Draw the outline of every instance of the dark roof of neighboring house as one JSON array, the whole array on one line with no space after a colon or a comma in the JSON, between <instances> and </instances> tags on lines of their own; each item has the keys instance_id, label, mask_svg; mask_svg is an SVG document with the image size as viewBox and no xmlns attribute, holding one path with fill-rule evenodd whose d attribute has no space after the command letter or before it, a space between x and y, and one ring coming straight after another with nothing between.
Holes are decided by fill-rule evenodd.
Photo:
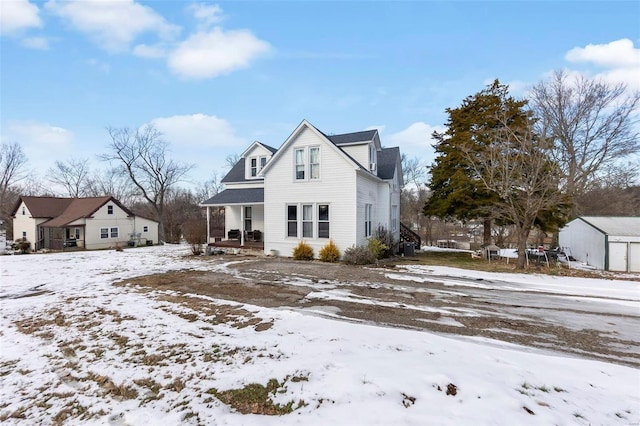
<instances>
[{"instance_id":1,"label":"dark roof of neighboring house","mask_svg":"<svg viewBox=\"0 0 640 426\"><path fill-rule=\"evenodd\" d=\"M49 220L40 225L44 227L62 227L78 219L91 217L97 210L108 202L112 202L118 206L130 216L135 216L132 212L121 204L118 200L110 196L78 198L42 197L36 197L24 196L19 198L11 215L15 216L21 203L24 202L34 218L48 218Z\"/></svg>"},{"instance_id":2,"label":"dark roof of neighboring house","mask_svg":"<svg viewBox=\"0 0 640 426\"><path fill-rule=\"evenodd\" d=\"M339 145L352 143L370 141L371 141L378 130L370 130L350 133L335 135L325 135L328 139L336 145Z\"/></svg>"},{"instance_id":3,"label":"dark roof of neighboring house","mask_svg":"<svg viewBox=\"0 0 640 426\"><path fill-rule=\"evenodd\" d=\"M393 147L391 148L384 148L380 151L377 152L377 176L382 179L393 179L397 164L400 159L400 151L398 147Z\"/></svg>"},{"instance_id":4,"label":"dark roof of neighboring house","mask_svg":"<svg viewBox=\"0 0 640 426\"><path fill-rule=\"evenodd\" d=\"M264 203L264 188L246 188L244 189L227 189L207 200L202 203L202 205L225 205L236 204L259 203Z\"/></svg>"}]
</instances>

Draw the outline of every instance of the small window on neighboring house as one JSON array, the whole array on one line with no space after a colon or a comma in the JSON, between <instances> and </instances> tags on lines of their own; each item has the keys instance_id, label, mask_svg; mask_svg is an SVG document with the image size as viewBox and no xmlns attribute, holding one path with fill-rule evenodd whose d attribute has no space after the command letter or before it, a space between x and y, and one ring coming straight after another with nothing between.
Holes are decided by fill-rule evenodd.
<instances>
[{"instance_id":1,"label":"small window on neighboring house","mask_svg":"<svg viewBox=\"0 0 640 426\"><path fill-rule=\"evenodd\" d=\"M113 213L113 207L112 205L108 205L107 208L107 213L110 215L114 214Z\"/></svg>"},{"instance_id":2,"label":"small window on neighboring house","mask_svg":"<svg viewBox=\"0 0 640 426\"><path fill-rule=\"evenodd\" d=\"M320 179L320 147L310 147L309 150L309 175L310 179Z\"/></svg>"},{"instance_id":3,"label":"small window on neighboring house","mask_svg":"<svg viewBox=\"0 0 640 426\"><path fill-rule=\"evenodd\" d=\"M297 237L297 205L287 205L287 237Z\"/></svg>"},{"instance_id":4,"label":"small window on neighboring house","mask_svg":"<svg viewBox=\"0 0 640 426\"><path fill-rule=\"evenodd\" d=\"M148 226L143 226L143 232L146 232L144 233L148 232Z\"/></svg>"},{"instance_id":5,"label":"small window on neighboring house","mask_svg":"<svg viewBox=\"0 0 640 426\"><path fill-rule=\"evenodd\" d=\"M119 234L119 231L118 227L111 227L110 230L110 237L113 238L118 238Z\"/></svg>"},{"instance_id":6,"label":"small window on neighboring house","mask_svg":"<svg viewBox=\"0 0 640 426\"><path fill-rule=\"evenodd\" d=\"M28 232L24 231L22 233L22 238L25 239L26 239L27 235L27 233Z\"/></svg>"},{"instance_id":7,"label":"small window on neighboring house","mask_svg":"<svg viewBox=\"0 0 640 426\"><path fill-rule=\"evenodd\" d=\"M330 236L329 208L329 205L323 204L318 205L318 238L329 238Z\"/></svg>"},{"instance_id":8,"label":"small window on neighboring house","mask_svg":"<svg viewBox=\"0 0 640 426\"><path fill-rule=\"evenodd\" d=\"M22 215L26 215L26 209L23 205L22 210Z\"/></svg>"},{"instance_id":9,"label":"small window on neighboring house","mask_svg":"<svg viewBox=\"0 0 640 426\"><path fill-rule=\"evenodd\" d=\"M75 228L74 232L74 236L76 240L79 240L80 238L80 228Z\"/></svg>"},{"instance_id":10,"label":"small window on neighboring house","mask_svg":"<svg viewBox=\"0 0 640 426\"><path fill-rule=\"evenodd\" d=\"M313 205L302 205L302 238L313 238Z\"/></svg>"},{"instance_id":11,"label":"small window on neighboring house","mask_svg":"<svg viewBox=\"0 0 640 426\"><path fill-rule=\"evenodd\" d=\"M250 173L251 177L256 177L258 171L257 166L258 162L257 164L258 159L254 157L250 159L251 167Z\"/></svg>"},{"instance_id":12,"label":"small window on neighboring house","mask_svg":"<svg viewBox=\"0 0 640 426\"><path fill-rule=\"evenodd\" d=\"M372 204L365 204L365 237L371 237L372 233Z\"/></svg>"},{"instance_id":13,"label":"small window on neighboring house","mask_svg":"<svg viewBox=\"0 0 640 426\"><path fill-rule=\"evenodd\" d=\"M295 149L295 176L296 180L305 180L305 172L304 153L304 149Z\"/></svg>"},{"instance_id":14,"label":"small window on neighboring house","mask_svg":"<svg viewBox=\"0 0 640 426\"><path fill-rule=\"evenodd\" d=\"M108 239L109 237L109 228L100 228L100 239Z\"/></svg>"}]
</instances>

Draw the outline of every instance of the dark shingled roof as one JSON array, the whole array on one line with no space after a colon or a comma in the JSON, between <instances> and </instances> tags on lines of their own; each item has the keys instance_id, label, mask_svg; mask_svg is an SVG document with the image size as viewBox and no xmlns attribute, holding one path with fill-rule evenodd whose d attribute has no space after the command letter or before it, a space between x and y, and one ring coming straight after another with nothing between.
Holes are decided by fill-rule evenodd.
<instances>
[{"instance_id":1,"label":"dark shingled roof","mask_svg":"<svg viewBox=\"0 0 640 426\"><path fill-rule=\"evenodd\" d=\"M207 200L202 203L202 205L222 205L239 204L262 203L264 202L264 188L247 188L245 189L227 189Z\"/></svg>"},{"instance_id":2,"label":"dark shingled roof","mask_svg":"<svg viewBox=\"0 0 640 426\"><path fill-rule=\"evenodd\" d=\"M271 151L272 154L275 154L277 152L277 148L274 148L268 145L261 143L259 143L263 146L270 151Z\"/></svg>"},{"instance_id":3,"label":"dark shingled roof","mask_svg":"<svg viewBox=\"0 0 640 426\"><path fill-rule=\"evenodd\" d=\"M370 130L351 133L342 134L336 135L325 135L328 139L336 145L346 144L358 142L371 141L378 130Z\"/></svg>"},{"instance_id":4,"label":"dark shingled roof","mask_svg":"<svg viewBox=\"0 0 640 426\"><path fill-rule=\"evenodd\" d=\"M377 152L377 176L382 179L392 179L396 168L396 164L400 161L400 151L398 147L394 147L390 148L384 148L380 151Z\"/></svg>"},{"instance_id":5,"label":"dark shingled roof","mask_svg":"<svg viewBox=\"0 0 640 426\"><path fill-rule=\"evenodd\" d=\"M238 182L243 182L248 180L245 177L245 158L240 158L240 159L225 176L221 181L221 183Z\"/></svg>"}]
</instances>

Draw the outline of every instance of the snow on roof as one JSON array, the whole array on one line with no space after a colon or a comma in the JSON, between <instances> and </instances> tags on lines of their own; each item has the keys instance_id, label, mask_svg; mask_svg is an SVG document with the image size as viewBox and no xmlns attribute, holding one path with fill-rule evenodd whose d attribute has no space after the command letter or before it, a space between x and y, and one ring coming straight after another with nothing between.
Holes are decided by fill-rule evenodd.
<instances>
[{"instance_id":1,"label":"snow on roof","mask_svg":"<svg viewBox=\"0 0 640 426\"><path fill-rule=\"evenodd\" d=\"M584 216L577 219L583 220L607 235L618 236L640 236L640 217L617 217L595 216Z\"/></svg>"}]
</instances>

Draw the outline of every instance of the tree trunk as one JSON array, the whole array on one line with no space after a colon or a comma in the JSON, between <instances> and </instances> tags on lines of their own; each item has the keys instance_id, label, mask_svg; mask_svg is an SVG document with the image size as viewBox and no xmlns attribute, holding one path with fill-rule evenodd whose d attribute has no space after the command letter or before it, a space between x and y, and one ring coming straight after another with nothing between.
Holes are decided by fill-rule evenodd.
<instances>
[{"instance_id":1,"label":"tree trunk","mask_svg":"<svg viewBox=\"0 0 640 426\"><path fill-rule=\"evenodd\" d=\"M517 226L516 229L517 239L518 257L516 265L516 269L521 270L525 269L526 263L526 256L527 242L532 226Z\"/></svg>"},{"instance_id":2,"label":"tree trunk","mask_svg":"<svg viewBox=\"0 0 640 426\"><path fill-rule=\"evenodd\" d=\"M483 224L483 246L486 246L491 244L491 234L492 220L488 218L485 218Z\"/></svg>"}]
</instances>

